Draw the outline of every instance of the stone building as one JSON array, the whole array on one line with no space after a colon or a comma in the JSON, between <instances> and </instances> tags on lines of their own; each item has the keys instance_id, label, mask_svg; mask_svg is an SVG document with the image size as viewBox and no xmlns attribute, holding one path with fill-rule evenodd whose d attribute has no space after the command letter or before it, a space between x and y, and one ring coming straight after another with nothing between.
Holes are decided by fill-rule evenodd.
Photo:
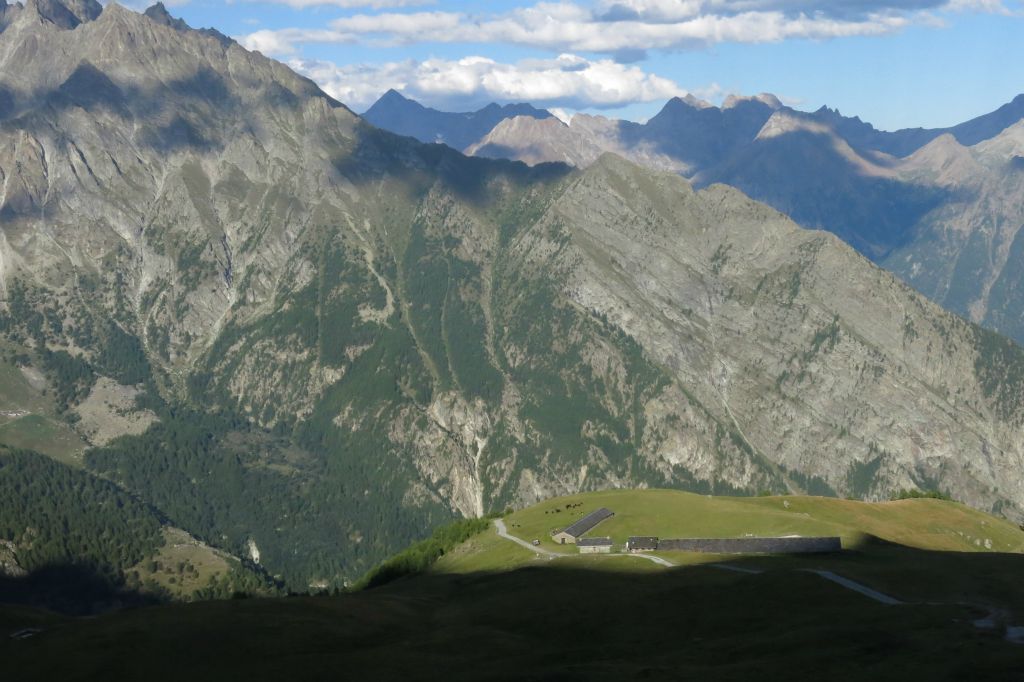
<instances>
[{"instance_id":1,"label":"stone building","mask_svg":"<svg viewBox=\"0 0 1024 682\"><path fill-rule=\"evenodd\" d=\"M606 553L610 553L614 545L610 537L601 537L599 538L581 538L576 543L580 554Z\"/></svg>"},{"instance_id":2,"label":"stone building","mask_svg":"<svg viewBox=\"0 0 1024 682\"><path fill-rule=\"evenodd\" d=\"M651 536L632 536L628 538L626 545L626 550L630 552L653 551L659 549L659 538Z\"/></svg>"}]
</instances>

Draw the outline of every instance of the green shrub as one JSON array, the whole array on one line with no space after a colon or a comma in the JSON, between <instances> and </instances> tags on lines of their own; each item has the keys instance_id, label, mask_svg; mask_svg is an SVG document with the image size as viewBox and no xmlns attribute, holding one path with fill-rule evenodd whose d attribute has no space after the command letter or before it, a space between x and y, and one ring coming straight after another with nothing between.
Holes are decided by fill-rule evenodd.
<instances>
[{"instance_id":1,"label":"green shrub","mask_svg":"<svg viewBox=\"0 0 1024 682\"><path fill-rule=\"evenodd\" d=\"M947 493L935 490L901 489L890 498L893 500L918 499L937 499L941 500L952 501L952 497Z\"/></svg>"},{"instance_id":2,"label":"green shrub","mask_svg":"<svg viewBox=\"0 0 1024 682\"><path fill-rule=\"evenodd\" d=\"M446 553L471 537L485 531L490 525L490 518L475 518L462 520L437 528L430 537L415 544L384 562L369 572L354 585L354 589L358 590L378 587L403 577L424 572Z\"/></svg>"}]
</instances>

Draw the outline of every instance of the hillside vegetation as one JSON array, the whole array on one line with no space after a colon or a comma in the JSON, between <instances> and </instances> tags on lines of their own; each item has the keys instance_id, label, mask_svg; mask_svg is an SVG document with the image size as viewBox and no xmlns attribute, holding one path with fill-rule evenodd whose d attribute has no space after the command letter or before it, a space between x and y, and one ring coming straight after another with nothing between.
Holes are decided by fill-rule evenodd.
<instances>
[{"instance_id":1,"label":"hillside vegetation","mask_svg":"<svg viewBox=\"0 0 1024 682\"><path fill-rule=\"evenodd\" d=\"M179 529L171 528L147 505L109 481L34 452L0 447L0 602L29 604L76 613L100 611L130 603L158 601L173 597L181 599L225 598L235 593L272 594L276 589L266 577L227 555L217 553Z\"/></svg>"},{"instance_id":2,"label":"hillside vegetation","mask_svg":"<svg viewBox=\"0 0 1024 682\"><path fill-rule=\"evenodd\" d=\"M922 499L872 505L798 496L754 499L714 498L657 490L593 493L552 500L503 517L514 533L548 529L553 515L560 521L606 503L618 514L592 533L630 533L656 525L667 533L730 534L741 528L773 533L796 529L839 532L859 540L855 550L815 557L701 557L696 563L674 553L675 568L666 568L633 556L579 556L566 546L563 558L549 559L500 537L483 522L453 526L396 557L384 567L421 568L438 556L432 567L336 596L232 600L121 612L86 621L68 621L41 614L0 609L0 624L43 627L44 633L24 641L0 640L6 671L72 679L146 677L153 680L244 675L248 679L324 679L342 670L357 680L449 680L672 680L700 675L719 680L791 680L794 674L828 680L906 680L908 675L937 680L1013 680L1018 675L1022 644L1010 641L1012 629L1024 621L1024 592L1018 579L1024 564L1024 530L947 501ZM949 544L948 534L985 532L1007 547L996 553L964 542L960 551L937 551L863 540L867 531L941 548ZM885 605L804 569L828 570L896 596L903 604ZM450 542L472 535L452 551Z\"/></svg>"}]
</instances>

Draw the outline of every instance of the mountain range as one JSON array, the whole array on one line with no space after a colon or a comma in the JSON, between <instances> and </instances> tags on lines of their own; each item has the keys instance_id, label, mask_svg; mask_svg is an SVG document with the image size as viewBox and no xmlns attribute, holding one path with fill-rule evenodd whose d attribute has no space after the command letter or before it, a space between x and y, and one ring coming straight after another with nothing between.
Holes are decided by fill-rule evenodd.
<instances>
[{"instance_id":1,"label":"mountain range","mask_svg":"<svg viewBox=\"0 0 1024 682\"><path fill-rule=\"evenodd\" d=\"M362 114L362 118L376 126L399 134L413 137L425 143L443 143L460 151L483 137L504 120L517 117L526 117L541 120L554 117L550 112L525 104L512 104L501 106L493 103L477 111L462 113L444 112L424 106L390 89L375 104Z\"/></svg>"},{"instance_id":2,"label":"mountain range","mask_svg":"<svg viewBox=\"0 0 1024 682\"><path fill-rule=\"evenodd\" d=\"M647 167L679 173L701 188L718 182L731 185L789 215L804 227L829 230L951 311L1019 340L1024 340L1024 292L1011 251L1023 222L1019 207L1023 181L1019 125L1024 118L1024 94L988 114L946 129L909 129L887 132L825 106L810 114L787 107L771 94L752 97L730 97L718 108L691 96L671 99L659 113L644 124L579 114L568 123L532 115L509 115L478 139L460 148L471 155L522 160L528 163L561 162L585 168L609 150ZM372 107L380 127L406 132L388 127L386 109L411 106L394 93ZM431 141L430 132L418 134L420 140Z\"/></svg>"},{"instance_id":3,"label":"mountain range","mask_svg":"<svg viewBox=\"0 0 1024 682\"><path fill-rule=\"evenodd\" d=\"M528 504L555 494L615 487L672 487L704 492L800 492L882 499L902 488L941 488L966 503L1020 520L1024 509L1024 353L1016 344L940 308L828 232L803 229L784 214L720 183L697 189L679 173L648 168L603 152L584 169L474 157L378 129L292 71L213 31L193 31L158 4L141 15L112 2L99 11L53 0L28 0L24 7L4 5L0 36L0 278L3 372L27 382L24 392L3 394L4 435L34 417L37 450L80 439L62 455L67 464L117 486L169 524L297 589L343 585L443 520ZM795 117L762 97L714 110L679 101L645 130L688 116L747 134ZM726 135L677 160L695 164L733 150ZM26 549L23 531L8 549L14 560Z\"/></svg>"}]
</instances>

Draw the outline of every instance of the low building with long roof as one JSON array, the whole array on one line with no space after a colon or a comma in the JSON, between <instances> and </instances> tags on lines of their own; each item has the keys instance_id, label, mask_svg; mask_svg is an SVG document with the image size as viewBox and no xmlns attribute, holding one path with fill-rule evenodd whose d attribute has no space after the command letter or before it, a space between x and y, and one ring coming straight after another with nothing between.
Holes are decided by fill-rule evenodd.
<instances>
[{"instance_id":1,"label":"low building with long roof","mask_svg":"<svg viewBox=\"0 0 1024 682\"><path fill-rule=\"evenodd\" d=\"M581 538L576 543L580 554L611 553L613 546L613 540L609 537L599 537L597 538Z\"/></svg>"},{"instance_id":2,"label":"low building with long roof","mask_svg":"<svg viewBox=\"0 0 1024 682\"><path fill-rule=\"evenodd\" d=\"M591 530L604 520L614 515L612 511L606 508L599 508L583 517L561 531L555 533L552 537L555 542L561 544L575 544L583 535Z\"/></svg>"}]
</instances>

